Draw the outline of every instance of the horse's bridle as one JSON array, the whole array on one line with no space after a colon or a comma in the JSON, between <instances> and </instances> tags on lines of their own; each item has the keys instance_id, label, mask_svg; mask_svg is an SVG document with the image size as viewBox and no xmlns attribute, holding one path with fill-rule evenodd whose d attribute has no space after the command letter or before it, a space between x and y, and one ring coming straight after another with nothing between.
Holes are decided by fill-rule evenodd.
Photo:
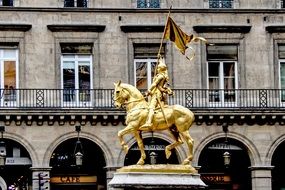
<instances>
[{"instance_id":1,"label":"horse's bridle","mask_svg":"<svg viewBox=\"0 0 285 190\"><path fill-rule=\"evenodd\" d=\"M146 97L142 97L144 98L139 99L126 102L120 104L124 105L127 105L131 103L140 101L144 99ZM114 98L114 101L117 101L121 96L122 95L118 96L120 97ZM121 87L122 89L120 92L120 93L124 91L125 90L127 90L125 88Z\"/></svg>"}]
</instances>

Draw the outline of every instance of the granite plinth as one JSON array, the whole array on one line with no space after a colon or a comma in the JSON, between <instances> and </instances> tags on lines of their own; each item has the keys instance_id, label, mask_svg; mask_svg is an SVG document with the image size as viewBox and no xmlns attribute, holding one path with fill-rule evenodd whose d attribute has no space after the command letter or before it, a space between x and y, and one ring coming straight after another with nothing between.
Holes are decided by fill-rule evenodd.
<instances>
[{"instance_id":1,"label":"granite plinth","mask_svg":"<svg viewBox=\"0 0 285 190\"><path fill-rule=\"evenodd\" d=\"M118 169L113 178L109 183L109 186L115 189L118 188L144 189L205 189L206 187L205 183L201 180L199 175L196 170L189 170L191 169L195 169L191 166L177 165L146 165L140 166L135 165L131 166L128 166Z\"/></svg>"}]
</instances>

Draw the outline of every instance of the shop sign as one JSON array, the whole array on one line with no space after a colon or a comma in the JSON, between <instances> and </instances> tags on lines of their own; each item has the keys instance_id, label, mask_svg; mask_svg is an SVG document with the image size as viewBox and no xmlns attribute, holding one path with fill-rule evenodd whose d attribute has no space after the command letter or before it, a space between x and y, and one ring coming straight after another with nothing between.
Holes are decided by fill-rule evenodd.
<instances>
[{"instance_id":1,"label":"shop sign","mask_svg":"<svg viewBox=\"0 0 285 190\"><path fill-rule=\"evenodd\" d=\"M216 184L223 184L230 183L231 181L231 179L229 175L219 174L201 174L201 178L205 183Z\"/></svg>"},{"instance_id":2,"label":"shop sign","mask_svg":"<svg viewBox=\"0 0 285 190\"><path fill-rule=\"evenodd\" d=\"M5 165L30 165L32 164L31 160L27 157L7 157L6 160Z\"/></svg>"},{"instance_id":3,"label":"shop sign","mask_svg":"<svg viewBox=\"0 0 285 190\"><path fill-rule=\"evenodd\" d=\"M224 150L242 150L241 148L235 145L223 143L215 143L208 147L208 149Z\"/></svg>"},{"instance_id":4,"label":"shop sign","mask_svg":"<svg viewBox=\"0 0 285 190\"><path fill-rule=\"evenodd\" d=\"M52 177L50 180L51 183L62 184L66 184L83 183L96 183L97 181L97 176L59 176L55 177Z\"/></svg>"},{"instance_id":5,"label":"shop sign","mask_svg":"<svg viewBox=\"0 0 285 190\"><path fill-rule=\"evenodd\" d=\"M164 152L165 148L165 145L145 145L144 148L146 150L163 150ZM134 146L136 147L131 148L131 150L141 150L137 147L139 146Z\"/></svg>"}]
</instances>

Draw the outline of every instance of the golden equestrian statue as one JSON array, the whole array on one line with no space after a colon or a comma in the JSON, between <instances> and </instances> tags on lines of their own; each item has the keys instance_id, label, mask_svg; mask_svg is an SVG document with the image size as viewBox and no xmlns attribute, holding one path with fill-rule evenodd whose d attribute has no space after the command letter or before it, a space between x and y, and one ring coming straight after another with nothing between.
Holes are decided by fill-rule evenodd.
<instances>
[{"instance_id":1,"label":"golden equestrian statue","mask_svg":"<svg viewBox=\"0 0 285 190\"><path fill-rule=\"evenodd\" d=\"M141 134L142 131L155 131L168 130L175 141L171 144L166 146L165 150L166 158L170 157L172 149L180 145L184 142L186 142L188 147L188 153L187 158L183 161L182 165L190 165L193 158L193 146L194 142L189 133L189 129L194 121L194 114L188 109L180 105L167 105L164 94L170 94L173 92L166 85L168 81L167 69L165 63L159 63L157 67L157 73L154 77L153 82L146 95L151 95L151 100L150 105L145 99L141 92L135 87L129 84L119 82L115 83L114 98L115 106L118 108L125 108L127 113L126 122L126 127L118 132L118 136L120 140L121 145L126 153L128 152L128 146L124 140L124 135L129 134L134 135L141 153L141 156L136 165L143 165L145 162L146 156L143 142ZM160 57L159 62L162 61Z\"/></svg>"}]
</instances>

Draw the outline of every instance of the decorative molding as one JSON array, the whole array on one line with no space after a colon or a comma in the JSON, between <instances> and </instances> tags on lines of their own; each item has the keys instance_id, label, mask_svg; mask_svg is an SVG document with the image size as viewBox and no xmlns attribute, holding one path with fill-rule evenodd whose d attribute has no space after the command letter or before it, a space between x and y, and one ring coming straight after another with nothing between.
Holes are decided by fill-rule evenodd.
<instances>
[{"instance_id":1,"label":"decorative molding","mask_svg":"<svg viewBox=\"0 0 285 190\"><path fill-rule=\"evenodd\" d=\"M193 26L194 31L198 33L232 33L249 33L251 29L252 26L250 25L195 25L197 26Z\"/></svg>"},{"instance_id":2,"label":"decorative molding","mask_svg":"<svg viewBox=\"0 0 285 190\"><path fill-rule=\"evenodd\" d=\"M55 32L103 32L105 30L106 26L104 25L47 25L47 27L50 31Z\"/></svg>"},{"instance_id":3,"label":"decorative molding","mask_svg":"<svg viewBox=\"0 0 285 190\"><path fill-rule=\"evenodd\" d=\"M164 25L121 25L120 27L122 31L126 33L139 32L163 32L164 30Z\"/></svg>"},{"instance_id":4,"label":"decorative molding","mask_svg":"<svg viewBox=\"0 0 285 190\"><path fill-rule=\"evenodd\" d=\"M30 24L0 24L0 31L17 31L24 32L29 31L32 27L32 25Z\"/></svg>"}]
</instances>

